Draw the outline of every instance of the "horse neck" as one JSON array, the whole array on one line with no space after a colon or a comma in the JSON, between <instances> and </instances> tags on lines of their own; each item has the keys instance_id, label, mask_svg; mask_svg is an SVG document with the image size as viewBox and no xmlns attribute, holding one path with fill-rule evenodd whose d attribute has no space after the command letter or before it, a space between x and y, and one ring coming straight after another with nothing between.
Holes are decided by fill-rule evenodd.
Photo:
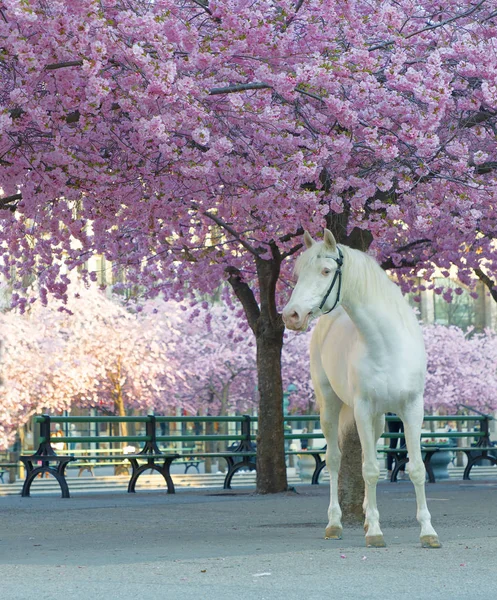
<instances>
[{"instance_id":1,"label":"horse neck","mask_svg":"<svg viewBox=\"0 0 497 600\"><path fill-rule=\"evenodd\" d=\"M392 282L378 264L372 259L360 251L346 248L344 252L344 275L342 305L360 332L367 343L376 347L380 344L388 346L392 349L407 338L411 343L422 343L422 336L420 328L414 313L405 300L398 286Z\"/></svg>"}]
</instances>

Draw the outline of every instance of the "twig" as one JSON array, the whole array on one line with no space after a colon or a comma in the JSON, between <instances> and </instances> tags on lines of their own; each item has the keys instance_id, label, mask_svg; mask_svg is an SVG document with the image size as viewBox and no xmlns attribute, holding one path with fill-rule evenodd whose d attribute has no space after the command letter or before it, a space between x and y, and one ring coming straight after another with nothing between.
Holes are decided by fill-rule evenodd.
<instances>
[{"instance_id":1,"label":"twig","mask_svg":"<svg viewBox=\"0 0 497 600\"><path fill-rule=\"evenodd\" d=\"M13 195L0 198L0 210L4 210L6 209L14 212L17 206L17 201L22 199L22 193L18 193Z\"/></svg>"},{"instance_id":2,"label":"twig","mask_svg":"<svg viewBox=\"0 0 497 600\"><path fill-rule=\"evenodd\" d=\"M230 233L246 250L255 256L258 257L260 253L253 247L249 243L242 239L236 230L216 215L208 211L202 211L198 205L192 203L192 207L208 218L212 220L218 225Z\"/></svg>"},{"instance_id":3,"label":"twig","mask_svg":"<svg viewBox=\"0 0 497 600\"><path fill-rule=\"evenodd\" d=\"M457 15L439 23L432 25L430 25L422 29L416 31L403 37L402 39L409 39L424 32L433 30L444 26L456 20L466 17L470 15L479 9L487 0L482 0L478 4L469 10L464 13ZM389 40L368 48L369 52L380 49L383 49L388 46L396 43L396 40Z\"/></svg>"},{"instance_id":4,"label":"twig","mask_svg":"<svg viewBox=\"0 0 497 600\"><path fill-rule=\"evenodd\" d=\"M412 37L421 33L439 28L461 18L463 18L470 15L479 9L487 0L481 0L481 2L466 12L436 24L428 26L422 29L405 36L404 39L408 39Z\"/></svg>"},{"instance_id":5,"label":"twig","mask_svg":"<svg viewBox=\"0 0 497 600\"><path fill-rule=\"evenodd\" d=\"M82 66L83 64L83 60L77 60L73 61L68 61L59 63L55 63L49 64L45 66L45 70L54 70L62 68L70 67L75 66Z\"/></svg>"},{"instance_id":6,"label":"twig","mask_svg":"<svg viewBox=\"0 0 497 600\"><path fill-rule=\"evenodd\" d=\"M202 2L202 0L192 0L195 4L202 8L211 16L212 16L212 12L209 8L207 4L207 3Z\"/></svg>"},{"instance_id":7,"label":"twig","mask_svg":"<svg viewBox=\"0 0 497 600\"><path fill-rule=\"evenodd\" d=\"M242 91L264 89L270 89L273 87L268 84L263 82L255 82L257 83L237 84L233 85L219 88L214 88L209 91L209 95L218 95L223 94L234 93Z\"/></svg>"}]
</instances>

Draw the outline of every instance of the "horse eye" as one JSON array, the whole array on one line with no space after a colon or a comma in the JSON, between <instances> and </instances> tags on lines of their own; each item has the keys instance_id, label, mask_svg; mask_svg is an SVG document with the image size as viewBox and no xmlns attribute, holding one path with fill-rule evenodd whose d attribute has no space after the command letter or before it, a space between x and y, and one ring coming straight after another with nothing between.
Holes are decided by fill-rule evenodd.
<instances>
[{"instance_id":1,"label":"horse eye","mask_svg":"<svg viewBox=\"0 0 497 600\"><path fill-rule=\"evenodd\" d=\"M329 275L331 272L331 270L327 268L325 268L322 270L322 274L325 275Z\"/></svg>"}]
</instances>

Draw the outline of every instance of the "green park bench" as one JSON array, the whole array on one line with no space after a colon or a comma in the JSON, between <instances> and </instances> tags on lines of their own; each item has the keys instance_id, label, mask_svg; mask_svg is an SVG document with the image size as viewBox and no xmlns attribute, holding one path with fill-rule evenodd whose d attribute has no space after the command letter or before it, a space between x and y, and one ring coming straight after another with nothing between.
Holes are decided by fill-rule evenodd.
<instances>
[{"instance_id":1,"label":"green park bench","mask_svg":"<svg viewBox=\"0 0 497 600\"><path fill-rule=\"evenodd\" d=\"M244 470L256 470L256 450L251 430L258 418L247 415L240 416L200 417L154 416L56 416L42 415L34 418L40 426L40 444L36 453L19 457L26 467L26 474L21 496L29 496L31 486L36 477L45 473L53 475L60 484L62 497L69 498L69 491L65 471L69 467L90 468L96 465L126 465L132 468L127 492L135 492L136 483L141 475L150 470L158 471L165 480L168 493L176 493L170 471L173 464L185 465L185 472L192 467L198 469L200 462L209 458L226 460L227 470L223 485L224 489L231 489L232 479L237 472ZM474 416L467 415L425 416L425 421L445 422L449 421L474 422L479 425L479 431L423 432L421 437L424 462L429 482L435 482L435 476L431 467L431 457L447 446L435 443L423 443L424 438L457 440L463 438L473 438L477 440L475 445L451 450L464 452L468 459L462 479L469 480L472 468L483 459L497 465L496 449L491 443L489 435L489 421L494 418L482 413ZM50 431L51 423L68 424L86 423L132 423L145 425L145 432L140 435L119 436L93 435L58 437L54 438ZM240 428L240 432L235 434L157 435L157 424L178 422L198 424L220 422L235 424ZM142 445L141 451L126 452L122 449L101 450L87 449L80 451L78 456L71 454L58 455L52 447L56 441L72 445L106 443ZM305 454L314 458L315 466L311 480L311 484L318 484L320 476L325 467L326 446L297 450L285 449L286 457ZM391 480L396 482L399 469L408 462L407 450L403 447L394 449L384 446L377 449L379 454L393 454L395 462ZM285 433L284 438L287 445L295 439L324 440L322 432ZM208 451L197 448L201 442L232 442L231 447L221 451ZM292 415L285 417L285 421L314 422L320 420L318 415ZM384 432L382 439L403 438L405 434ZM387 421L398 420L396 416L386 416ZM179 444L183 445L182 449L175 448ZM161 448L161 443L170 445Z\"/></svg>"},{"instance_id":2,"label":"green park bench","mask_svg":"<svg viewBox=\"0 0 497 600\"><path fill-rule=\"evenodd\" d=\"M30 495L31 486L36 477L45 473L53 475L60 484L63 499L70 497L66 474L66 469L70 463L80 467L88 467L94 464L123 464L127 461L131 467L131 475L128 485L128 492L134 493L138 478L145 472L151 470L158 471L165 479L168 493L175 493L174 484L171 477L170 470L173 460L187 466L194 466L207 457L224 459L228 467L224 482L224 489L230 489L232 479L236 472L243 469L255 470L255 452L251 439L250 416L228 417L157 417L153 415L133 417L121 416L85 416L63 417L44 415L35 417L35 421L40 425L40 444L36 453L19 457L26 469L26 475L21 495L25 497ZM80 436L63 436L54 438L50 431L52 423L83 423L123 423L145 424L145 434L129 436L104 436L100 435ZM236 422L241 424L241 433L228 435L157 435L157 424L163 422L179 422ZM83 443L92 444L108 443L123 444L144 444L140 452L132 453L121 451L105 456L85 452L86 456L60 455L55 452L52 443L62 443L74 445ZM221 452L195 451L193 444L200 442L228 442L237 441L236 449ZM160 450L158 443L188 443L184 451Z\"/></svg>"},{"instance_id":3,"label":"green park bench","mask_svg":"<svg viewBox=\"0 0 497 600\"><path fill-rule=\"evenodd\" d=\"M489 430L489 422L495 418L490 416L471 409L479 414L473 415L425 415L424 422L473 422L479 425L479 431L421 432L421 444L424 462L429 483L435 483L436 479L431 464L431 459L437 453L448 448L441 440L453 440L471 438L478 440L475 444L468 447L459 447L453 446L449 449L454 452L464 452L467 457L467 463L463 475L463 480L470 480L470 475L472 468L483 460L489 461L492 465L497 465L497 447L491 444ZM394 465L390 481L395 482L402 467L408 462L407 449L402 447L393 449L386 446L377 448L379 454L392 454L394 458ZM320 476L326 465L324 457L326 450L326 445L319 449L312 449L304 452L312 455L315 461L315 467L311 480L311 484L318 484ZM324 438L323 433L318 434L297 434L285 435L285 439L307 438L309 439ZM404 439L404 432L394 433L385 432L380 438L387 440L394 438ZM400 421L398 416L386 416L386 421ZM430 444L423 443L423 439L436 440ZM296 416L295 420L305 421L306 417ZM314 420L320 417L312 416L308 420ZM295 452L299 454L305 451ZM438 438L440 443L435 442Z\"/></svg>"},{"instance_id":4,"label":"green park bench","mask_svg":"<svg viewBox=\"0 0 497 600\"><path fill-rule=\"evenodd\" d=\"M447 450L447 444L441 442L448 439L451 452L464 452L467 457L467 463L463 475L463 480L470 480L471 469L482 460L488 460L492 465L497 465L497 448L491 444L489 430L489 424L493 417L482 413L474 415L448 415L444 416L434 415L425 415L424 422L473 422L479 425L479 430L473 431L423 432L421 436L421 446L429 483L434 483L436 479L432 469L431 460L435 454L443 450ZM381 453L393 454L395 462L390 481L396 482L399 470L409 461L406 448L398 448L392 449L386 446L377 450ZM459 447L450 443L465 438L472 438L478 440L473 445L466 447ZM381 436L385 439L399 438L404 440L404 433L386 433ZM387 416L386 421L400 421L397 416ZM422 442L425 439L435 440L429 444Z\"/></svg>"}]
</instances>

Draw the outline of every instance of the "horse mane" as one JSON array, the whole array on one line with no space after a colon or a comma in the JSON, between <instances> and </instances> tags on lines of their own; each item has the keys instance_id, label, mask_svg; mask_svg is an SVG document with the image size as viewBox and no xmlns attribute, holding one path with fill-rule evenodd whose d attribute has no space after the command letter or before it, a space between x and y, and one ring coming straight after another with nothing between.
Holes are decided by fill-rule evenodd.
<instances>
[{"instance_id":1,"label":"horse mane","mask_svg":"<svg viewBox=\"0 0 497 600\"><path fill-rule=\"evenodd\" d=\"M374 258L364 252L339 244L338 246L344 255L343 272L343 288L345 293L364 303L373 303L377 301L389 307L389 311L395 311L405 326L410 329L418 329L417 320L413 311L405 299L399 287L392 281ZM296 276L306 268L312 267L323 254L323 242L317 242L298 257L294 270Z\"/></svg>"},{"instance_id":2,"label":"horse mane","mask_svg":"<svg viewBox=\"0 0 497 600\"><path fill-rule=\"evenodd\" d=\"M344 287L347 292L365 303L373 303L377 301L388 307L389 312L395 312L406 328L414 332L419 332L419 326L414 312L403 295L398 285L394 283L374 258L364 252L340 245L344 258Z\"/></svg>"}]
</instances>

